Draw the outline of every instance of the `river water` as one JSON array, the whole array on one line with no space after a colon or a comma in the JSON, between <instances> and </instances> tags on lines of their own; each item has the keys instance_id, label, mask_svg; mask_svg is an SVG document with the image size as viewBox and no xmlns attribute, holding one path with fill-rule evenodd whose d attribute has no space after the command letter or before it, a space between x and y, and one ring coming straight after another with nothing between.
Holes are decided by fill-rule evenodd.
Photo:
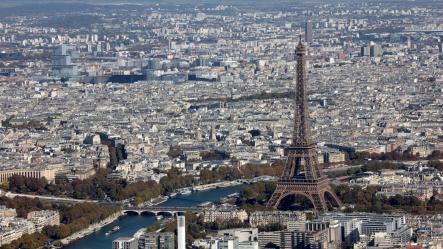
<instances>
[{"instance_id":1,"label":"river water","mask_svg":"<svg viewBox=\"0 0 443 249\"><path fill-rule=\"evenodd\" d=\"M154 216L136 215L128 215L120 217L120 219L104 227L100 230L64 248L71 249L112 249L112 241L120 237L131 236L140 229L154 224L156 220ZM217 201L230 194L239 192L245 186L241 185L239 186L234 186L230 187L213 189L204 191L194 192L192 194L183 196L178 196L169 199L159 206L178 206L182 207L195 206L201 203L209 201ZM117 225L120 226L120 230L105 237L105 233Z\"/></svg>"}]
</instances>

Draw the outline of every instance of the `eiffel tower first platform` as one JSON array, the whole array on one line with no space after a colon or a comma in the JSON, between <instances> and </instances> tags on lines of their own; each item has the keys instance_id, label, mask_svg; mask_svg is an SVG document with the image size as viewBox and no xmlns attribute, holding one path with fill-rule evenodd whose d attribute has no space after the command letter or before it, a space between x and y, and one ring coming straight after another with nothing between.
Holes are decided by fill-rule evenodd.
<instances>
[{"instance_id":1,"label":"eiffel tower first platform","mask_svg":"<svg viewBox=\"0 0 443 249\"><path fill-rule=\"evenodd\" d=\"M341 207L341 202L331 188L330 183L318 162L316 149L311 137L309 119L307 95L307 80L306 65L307 49L300 39L296 49L297 62L296 77L294 127L291 147L287 148L288 156L284 170L277 184L275 191L268 202L266 206L277 208L282 200L287 196L296 195L300 195L304 196L311 201L317 214L323 212L328 211L328 207Z\"/></svg>"}]
</instances>

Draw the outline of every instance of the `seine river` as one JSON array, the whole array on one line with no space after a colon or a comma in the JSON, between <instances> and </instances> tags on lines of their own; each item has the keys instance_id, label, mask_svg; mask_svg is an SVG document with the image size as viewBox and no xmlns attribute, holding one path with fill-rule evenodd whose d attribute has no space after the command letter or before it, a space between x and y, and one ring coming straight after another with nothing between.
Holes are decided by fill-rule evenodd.
<instances>
[{"instance_id":1,"label":"seine river","mask_svg":"<svg viewBox=\"0 0 443 249\"><path fill-rule=\"evenodd\" d=\"M64 248L71 249L112 249L112 241L119 237L131 236L140 229L154 224L156 221L154 216L126 215L128 216L123 216L118 220L104 227L100 230ZM189 195L173 197L159 206L179 206L183 207L188 206L195 206L201 203L209 201L217 201L230 194L238 192L245 186L243 185L230 187L214 189L211 190L195 192ZM106 237L105 233L117 225L120 226L120 230Z\"/></svg>"}]
</instances>

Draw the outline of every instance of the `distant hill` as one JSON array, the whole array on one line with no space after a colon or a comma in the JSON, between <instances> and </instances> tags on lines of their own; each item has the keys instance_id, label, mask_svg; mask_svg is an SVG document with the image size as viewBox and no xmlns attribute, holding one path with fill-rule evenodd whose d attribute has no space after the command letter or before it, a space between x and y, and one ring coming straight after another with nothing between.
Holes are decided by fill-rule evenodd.
<instances>
[{"instance_id":1,"label":"distant hill","mask_svg":"<svg viewBox=\"0 0 443 249\"><path fill-rule=\"evenodd\" d=\"M112 4L144 4L149 5L160 4L164 5L171 4L190 4L194 5L205 4L213 4L236 5L263 5L267 5L269 6L277 4L293 4L297 2L302 2L311 3L316 1L308 0L271 0L273 1L265 0L39 0L38 2L39 4L50 3L64 3L97 4L101 5ZM21 5L26 4L36 4L34 0L0 0L0 7L8 7ZM321 0L316 2L322 2Z\"/></svg>"},{"instance_id":2,"label":"distant hill","mask_svg":"<svg viewBox=\"0 0 443 249\"><path fill-rule=\"evenodd\" d=\"M9 8L14 7L25 7L32 4L32 8L39 10L39 5L47 6L48 3L51 11L53 5L55 9L61 8L61 5L68 4L71 6L98 5L117 5L131 4L156 5L194 5L232 5L241 7L266 8L278 8L287 6L308 5L328 4L339 3L360 3L364 2L371 3L383 3L390 2L398 5L411 6L415 6L425 4L442 4L441 0L37 0L0 0L0 12L3 13Z\"/></svg>"}]
</instances>

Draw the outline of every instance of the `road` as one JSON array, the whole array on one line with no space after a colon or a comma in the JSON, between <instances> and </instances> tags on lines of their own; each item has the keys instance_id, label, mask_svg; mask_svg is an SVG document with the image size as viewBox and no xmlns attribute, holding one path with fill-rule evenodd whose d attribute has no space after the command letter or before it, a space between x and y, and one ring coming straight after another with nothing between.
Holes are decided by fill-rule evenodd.
<instances>
[{"instance_id":1,"label":"road","mask_svg":"<svg viewBox=\"0 0 443 249\"><path fill-rule=\"evenodd\" d=\"M364 165L349 165L347 166L335 168L327 168L323 170L325 174L326 173L331 172L336 172L345 171L349 169L360 168Z\"/></svg>"},{"instance_id":2,"label":"road","mask_svg":"<svg viewBox=\"0 0 443 249\"><path fill-rule=\"evenodd\" d=\"M37 198L45 200L57 201L70 202L76 203L93 202L97 203L99 201L94 200L80 199L69 198L61 197L47 196L41 195L21 194L9 192L7 192L4 194L6 197L13 198L17 196L19 197L36 198Z\"/></svg>"}]
</instances>

